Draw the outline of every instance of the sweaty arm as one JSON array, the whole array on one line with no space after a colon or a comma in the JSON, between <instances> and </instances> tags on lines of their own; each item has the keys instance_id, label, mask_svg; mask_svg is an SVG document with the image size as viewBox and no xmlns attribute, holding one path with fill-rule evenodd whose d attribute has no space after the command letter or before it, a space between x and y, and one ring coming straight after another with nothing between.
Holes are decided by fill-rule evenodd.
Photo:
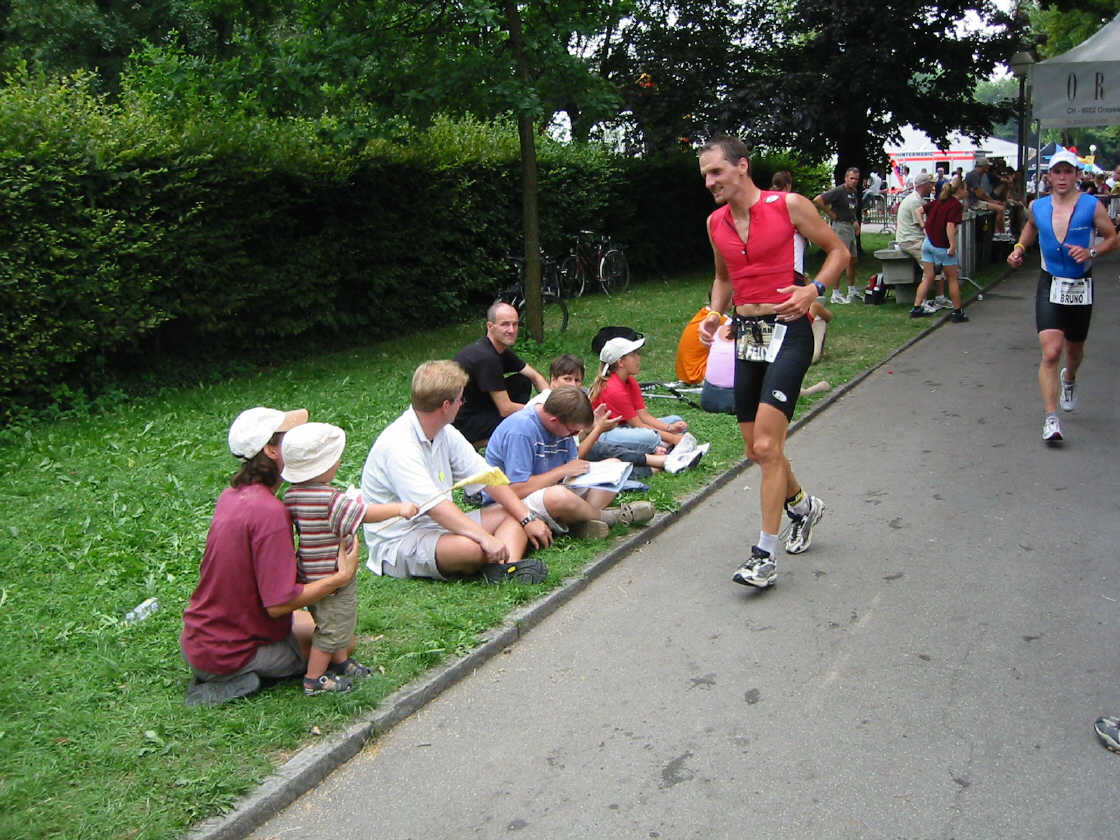
<instances>
[{"instance_id":1,"label":"sweaty arm","mask_svg":"<svg viewBox=\"0 0 1120 840\"><path fill-rule=\"evenodd\" d=\"M520 373L530 379L536 391L540 393L548 389L549 385L542 375L527 363Z\"/></svg>"},{"instance_id":2,"label":"sweaty arm","mask_svg":"<svg viewBox=\"0 0 1120 840\"><path fill-rule=\"evenodd\" d=\"M716 331L722 320L721 314L730 308L732 301L732 286L726 263L711 237L710 229L707 234L713 250L714 268L714 277L710 297L710 310L699 325L699 336L702 343L709 345L713 343Z\"/></svg>"},{"instance_id":3,"label":"sweaty arm","mask_svg":"<svg viewBox=\"0 0 1120 840\"><path fill-rule=\"evenodd\" d=\"M1020 233L1019 240L1013 247L1007 258L1008 264L1016 268L1022 266L1024 252L1035 242L1037 235L1037 230L1034 224L1033 207L1035 202L1031 202L1026 221Z\"/></svg>"},{"instance_id":4,"label":"sweaty arm","mask_svg":"<svg viewBox=\"0 0 1120 840\"><path fill-rule=\"evenodd\" d=\"M489 392L491 397L500 415L506 417L523 408L525 404L512 401L506 389ZM519 372L530 380L538 393L547 389L549 385L539 373L527 363Z\"/></svg>"},{"instance_id":5,"label":"sweaty arm","mask_svg":"<svg viewBox=\"0 0 1120 840\"><path fill-rule=\"evenodd\" d=\"M835 219L835 214L828 205L824 202L824 194L822 193L812 199L812 204L821 212L827 215L831 219Z\"/></svg>"},{"instance_id":6,"label":"sweaty arm","mask_svg":"<svg viewBox=\"0 0 1120 840\"><path fill-rule=\"evenodd\" d=\"M834 287L838 279L846 269L850 260L849 250L831 228L815 211L813 204L797 193L786 193L786 204L793 225L800 234L826 252L826 259L815 279L827 288ZM818 296L816 286L809 284L805 286L788 286L777 291L791 295L789 299L776 307L776 312L784 318L791 319L803 316Z\"/></svg>"},{"instance_id":7,"label":"sweaty arm","mask_svg":"<svg viewBox=\"0 0 1120 840\"><path fill-rule=\"evenodd\" d=\"M593 446L598 440L601 434L617 427L620 418L611 414L609 407L605 404L601 404L595 408L593 413L594 421L591 427L578 442L578 451L577 458L586 459Z\"/></svg>"},{"instance_id":8,"label":"sweaty arm","mask_svg":"<svg viewBox=\"0 0 1120 840\"><path fill-rule=\"evenodd\" d=\"M946 222L946 234L948 242L947 254L951 256L955 254L957 241L958 241L958 225L953 222Z\"/></svg>"},{"instance_id":9,"label":"sweaty arm","mask_svg":"<svg viewBox=\"0 0 1120 840\"><path fill-rule=\"evenodd\" d=\"M590 468L590 462L576 458L571 460L564 464L546 472L533 475L521 482L511 482L509 486L518 498L523 499L537 490L553 486L562 483L566 478L585 474Z\"/></svg>"},{"instance_id":10,"label":"sweaty arm","mask_svg":"<svg viewBox=\"0 0 1120 840\"><path fill-rule=\"evenodd\" d=\"M490 396L494 403L499 413L502 417L506 417L514 413L524 407L524 404L514 402L510 399L508 391L504 390L490 392Z\"/></svg>"},{"instance_id":11,"label":"sweaty arm","mask_svg":"<svg viewBox=\"0 0 1120 840\"><path fill-rule=\"evenodd\" d=\"M1103 241L1096 245L1092 245L1094 237L1090 236L1090 247L1085 247L1068 244L1063 245L1077 263L1082 264L1093 260L1089 250L1094 250L1098 256L1116 249L1118 245L1118 235L1102 203L1097 202L1094 212L1093 225L1097 234L1101 236Z\"/></svg>"},{"instance_id":12,"label":"sweaty arm","mask_svg":"<svg viewBox=\"0 0 1120 840\"><path fill-rule=\"evenodd\" d=\"M1094 247L1098 255L1120 249L1120 233L1113 224L1103 203L1098 203L1094 216L1094 223L1098 234L1104 240Z\"/></svg>"},{"instance_id":13,"label":"sweaty arm","mask_svg":"<svg viewBox=\"0 0 1120 840\"><path fill-rule=\"evenodd\" d=\"M528 508L509 485L504 486L486 486L486 492L492 498L518 523L531 513ZM537 548L547 547L552 541L552 532L548 525L540 519L534 519L523 526L529 541Z\"/></svg>"}]
</instances>

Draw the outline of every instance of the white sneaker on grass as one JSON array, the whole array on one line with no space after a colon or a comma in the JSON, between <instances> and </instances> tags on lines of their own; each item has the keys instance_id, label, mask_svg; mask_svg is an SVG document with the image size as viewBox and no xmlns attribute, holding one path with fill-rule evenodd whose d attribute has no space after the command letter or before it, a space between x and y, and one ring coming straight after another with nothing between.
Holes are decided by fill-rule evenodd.
<instances>
[{"instance_id":1,"label":"white sneaker on grass","mask_svg":"<svg viewBox=\"0 0 1120 840\"><path fill-rule=\"evenodd\" d=\"M664 469L671 474L676 474L697 464L702 457L710 449L710 443L705 443L683 452L679 452L676 448L666 456Z\"/></svg>"},{"instance_id":2,"label":"white sneaker on grass","mask_svg":"<svg viewBox=\"0 0 1120 840\"><path fill-rule=\"evenodd\" d=\"M672 451L682 453L691 451L697 448L698 442L694 435L689 432L685 432Z\"/></svg>"}]
</instances>

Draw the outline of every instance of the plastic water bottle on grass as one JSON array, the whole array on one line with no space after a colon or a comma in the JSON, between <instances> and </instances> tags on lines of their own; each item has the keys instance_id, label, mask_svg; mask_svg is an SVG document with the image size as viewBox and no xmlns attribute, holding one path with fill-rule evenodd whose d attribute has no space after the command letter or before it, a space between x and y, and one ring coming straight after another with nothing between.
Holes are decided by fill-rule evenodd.
<instances>
[{"instance_id":1,"label":"plastic water bottle on grass","mask_svg":"<svg viewBox=\"0 0 1120 840\"><path fill-rule=\"evenodd\" d=\"M126 624L133 624L142 621L158 610L159 606L158 600L153 597L149 597L135 607L126 614L124 620Z\"/></svg>"}]
</instances>

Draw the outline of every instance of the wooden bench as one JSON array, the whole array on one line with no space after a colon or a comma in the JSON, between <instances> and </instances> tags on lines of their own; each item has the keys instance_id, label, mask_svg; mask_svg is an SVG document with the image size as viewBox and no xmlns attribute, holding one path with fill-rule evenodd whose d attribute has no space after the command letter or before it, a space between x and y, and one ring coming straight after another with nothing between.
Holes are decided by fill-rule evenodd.
<instances>
[{"instance_id":1,"label":"wooden bench","mask_svg":"<svg viewBox=\"0 0 1120 840\"><path fill-rule=\"evenodd\" d=\"M920 271L912 258L906 253L892 246L874 251L874 256L881 261L884 286L893 287L896 301L901 304L913 305L918 284L920 280Z\"/></svg>"}]
</instances>

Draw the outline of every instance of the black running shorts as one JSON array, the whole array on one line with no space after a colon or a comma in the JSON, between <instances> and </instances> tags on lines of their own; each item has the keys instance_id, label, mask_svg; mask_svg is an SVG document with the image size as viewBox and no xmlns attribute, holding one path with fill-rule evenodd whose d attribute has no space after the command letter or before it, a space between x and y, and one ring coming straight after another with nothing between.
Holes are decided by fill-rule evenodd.
<instances>
[{"instance_id":1,"label":"black running shorts","mask_svg":"<svg viewBox=\"0 0 1120 840\"><path fill-rule=\"evenodd\" d=\"M1052 303L1049 299L1052 275L1044 270L1040 274L1036 292L1035 312L1037 331L1052 330L1061 330L1067 341L1079 343L1086 341L1088 335L1093 305L1075 306Z\"/></svg>"},{"instance_id":2,"label":"black running shorts","mask_svg":"<svg viewBox=\"0 0 1120 840\"><path fill-rule=\"evenodd\" d=\"M784 413L788 420L792 419L804 376L811 362L813 350L813 338L809 318L804 316L795 321L786 323L786 333L776 359L772 362L749 362L736 359L734 388L735 410L739 423L753 423L759 403L771 405Z\"/></svg>"}]
</instances>

